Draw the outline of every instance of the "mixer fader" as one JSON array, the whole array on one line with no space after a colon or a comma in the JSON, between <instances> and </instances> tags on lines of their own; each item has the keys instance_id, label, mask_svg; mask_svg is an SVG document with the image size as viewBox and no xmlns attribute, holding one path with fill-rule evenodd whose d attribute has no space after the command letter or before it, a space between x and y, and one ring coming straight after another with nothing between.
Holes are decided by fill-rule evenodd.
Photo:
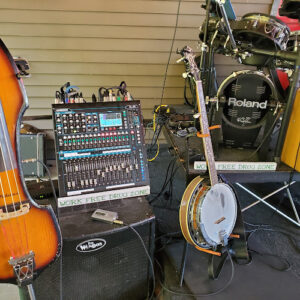
<instances>
[{"instance_id":1,"label":"mixer fader","mask_svg":"<svg viewBox=\"0 0 300 300\"><path fill-rule=\"evenodd\" d=\"M55 134L58 173L59 179L59 191L61 197L79 195L87 193L105 191L147 185L149 184L149 179L144 137L144 132L139 101L124 102L89 103L73 104L56 104L52 105Z\"/></svg>"}]
</instances>

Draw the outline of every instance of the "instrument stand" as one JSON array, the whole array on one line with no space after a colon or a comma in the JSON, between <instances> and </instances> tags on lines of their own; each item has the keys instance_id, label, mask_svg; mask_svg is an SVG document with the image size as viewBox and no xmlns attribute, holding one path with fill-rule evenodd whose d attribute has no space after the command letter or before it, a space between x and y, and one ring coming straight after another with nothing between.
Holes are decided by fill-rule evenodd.
<instances>
[{"instance_id":1,"label":"instrument stand","mask_svg":"<svg viewBox=\"0 0 300 300\"><path fill-rule=\"evenodd\" d=\"M27 285L27 287L29 295L30 300L36 300L36 299L34 291L32 284L28 284L30 285Z\"/></svg>"},{"instance_id":2,"label":"instrument stand","mask_svg":"<svg viewBox=\"0 0 300 300\"><path fill-rule=\"evenodd\" d=\"M249 263L250 259L247 247L246 236L244 225L242 217L242 212L240 208L239 202L237 200L237 217L235 227L234 227L232 236L235 236L229 241L228 246L229 251L225 251L225 246L220 246L215 250L221 253L221 256L210 254L208 262L208 275L210 279L217 279L222 269L227 258L229 252L235 260L240 260L247 261L244 263ZM182 286L183 282L186 265L186 260L188 253L189 247L190 247L189 243L185 241L181 260L180 277L179 285Z\"/></svg>"}]
</instances>

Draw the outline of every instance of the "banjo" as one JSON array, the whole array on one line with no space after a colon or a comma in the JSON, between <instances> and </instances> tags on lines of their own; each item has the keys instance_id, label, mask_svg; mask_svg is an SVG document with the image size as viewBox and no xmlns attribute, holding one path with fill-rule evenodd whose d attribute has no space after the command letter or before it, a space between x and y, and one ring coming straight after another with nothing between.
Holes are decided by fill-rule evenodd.
<instances>
[{"instance_id":1,"label":"banjo","mask_svg":"<svg viewBox=\"0 0 300 300\"><path fill-rule=\"evenodd\" d=\"M204 97L198 68L194 60L195 56L192 49L187 46L180 51L189 68L189 73L195 80L198 111L200 125L202 133L198 133L197 136L203 138L203 145L210 178L210 185L205 184L202 178L199 176L193 179L186 188L181 201L179 213L180 224L183 235L187 242L191 244L199 250L213 254L219 254L208 249L215 250L219 245L226 246L236 222L237 214L237 200L233 189L227 184L219 182L215 165L214 155L211 140Z\"/></svg>"}]
</instances>

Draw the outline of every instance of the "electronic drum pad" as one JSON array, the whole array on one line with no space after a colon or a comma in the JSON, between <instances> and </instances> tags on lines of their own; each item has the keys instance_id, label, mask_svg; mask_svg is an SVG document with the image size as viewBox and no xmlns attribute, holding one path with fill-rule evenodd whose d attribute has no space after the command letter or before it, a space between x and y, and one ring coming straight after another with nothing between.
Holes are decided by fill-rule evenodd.
<instances>
[{"instance_id":1,"label":"electronic drum pad","mask_svg":"<svg viewBox=\"0 0 300 300\"><path fill-rule=\"evenodd\" d=\"M223 138L223 142L225 146L245 148L251 148L253 147L259 133L260 129L265 123L267 113L270 109L270 104L274 105L274 101L277 102L277 94L274 86L272 82L263 72L244 70L233 73L223 81L219 88L217 95L219 99L224 98L225 102L223 110L222 122Z\"/></svg>"}]
</instances>

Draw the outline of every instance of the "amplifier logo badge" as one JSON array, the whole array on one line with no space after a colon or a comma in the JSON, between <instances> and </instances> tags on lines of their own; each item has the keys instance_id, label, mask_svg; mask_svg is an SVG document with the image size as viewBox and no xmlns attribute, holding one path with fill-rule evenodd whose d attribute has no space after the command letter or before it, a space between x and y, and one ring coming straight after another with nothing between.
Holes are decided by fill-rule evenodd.
<instances>
[{"instance_id":1,"label":"amplifier logo badge","mask_svg":"<svg viewBox=\"0 0 300 300\"><path fill-rule=\"evenodd\" d=\"M91 252L93 252L101 249L106 245L106 241L104 239L97 238L88 240L82 242L76 246L76 251L84 253Z\"/></svg>"},{"instance_id":2,"label":"amplifier logo badge","mask_svg":"<svg viewBox=\"0 0 300 300\"><path fill-rule=\"evenodd\" d=\"M267 107L267 100L263 102L249 101L245 100L247 99L241 100L237 100L236 98L230 97L229 96L229 100L228 105L231 105L241 107L254 107L262 109L266 109Z\"/></svg>"}]
</instances>

